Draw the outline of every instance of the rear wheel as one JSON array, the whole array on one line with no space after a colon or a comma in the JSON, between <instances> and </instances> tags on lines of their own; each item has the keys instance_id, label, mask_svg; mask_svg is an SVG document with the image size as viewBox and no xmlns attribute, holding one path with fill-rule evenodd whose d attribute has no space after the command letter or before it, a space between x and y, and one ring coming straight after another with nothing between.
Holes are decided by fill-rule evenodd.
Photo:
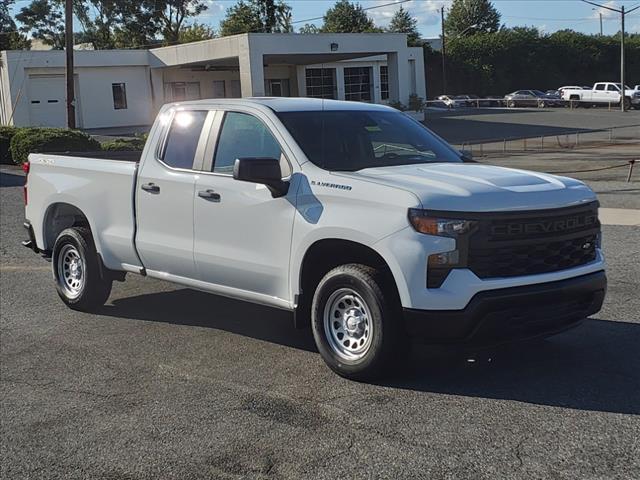
<instances>
[{"instance_id":1,"label":"rear wheel","mask_svg":"<svg viewBox=\"0 0 640 480\"><path fill-rule=\"evenodd\" d=\"M359 380L365 380L384 375L390 369L401 354L409 352L410 346L404 340L401 314L395 292L379 270L360 264L348 264L334 268L326 274L317 286L312 305L312 328L315 341L322 358L333 371L344 377Z\"/></svg>"},{"instance_id":2,"label":"rear wheel","mask_svg":"<svg viewBox=\"0 0 640 480\"><path fill-rule=\"evenodd\" d=\"M52 259L53 272L58 294L65 304L71 308L82 311L90 311L104 304L110 295L112 284L112 278L102 278L99 260L90 230L84 227L74 227L63 230L59 235L54 245Z\"/></svg>"},{"instance_id":3,"label":"rear wheel","mask_svg":"<svg viewBox=\"0 0 640 480\"><path fill-rule=\"evenodd\" d=\"M624 100L624 106L625 110L629 110L631 107L631 99L629 97L625 97Z\"/></svg>"}]
</instances>

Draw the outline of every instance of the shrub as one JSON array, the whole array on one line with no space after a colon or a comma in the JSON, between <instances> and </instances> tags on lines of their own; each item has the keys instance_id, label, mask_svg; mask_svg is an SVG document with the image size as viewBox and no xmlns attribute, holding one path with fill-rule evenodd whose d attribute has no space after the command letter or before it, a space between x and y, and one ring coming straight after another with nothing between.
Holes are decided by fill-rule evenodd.
<instances>
[{"instance_id":1,"label":"shrub","mask_svg":"<svg viewBox=\"0 0 640 480\"><path fill-rule=\"evenodd\" d=\"M389 106L396 109L401 111L405 111L407 110L406 106L399 101L391 101L388 103L388 107Z\"/></svg>"},{"instance_id":2,"label":"shrub","mask_svg":"<svg viewBox=\"0 0 640 480\"><path fill-rule=\"evenodd\" d=\"M142 138L124 139L119 138L112 141L106 142L102 144L102 150L107 151L142 151L146 141Z\"/></svg>"},{"instance_id":3,"label":"shrub","mask_svg":"<svg viewBox=\"0 0 640 480\"><path fill-rule=\"evenodd\" d=\"M28 129L20 129L13 137L10 144L10 152L14 163L21 164L26 161L30 153L45 153L78 152L97 151L101 150L100 144L88 135L80 131L54 128L30 128Z\"/></svg>"},{"instance_id":4,"label":"shrub","mask_svg":"<svg viewBox=\"0 0 640 480\"><path fill-rule=\"evenodd\" d=\"M411 94L409 98L409 104L408 109L412 111L419 112L423 110L424 108L424 99L416 94Z\"/></svg>"},{"instance_id":5,"label":"shrub","mask_svg":"<svg viewBox=\"0 0 640 480\"><path fill-rule=\"evenodd\" d=\"M20 130L16 127L10 126L0 126L0 164L12 164L12 161L10 151L10 144L11 140L16 133Z\"/></svg>"}]
</instances>

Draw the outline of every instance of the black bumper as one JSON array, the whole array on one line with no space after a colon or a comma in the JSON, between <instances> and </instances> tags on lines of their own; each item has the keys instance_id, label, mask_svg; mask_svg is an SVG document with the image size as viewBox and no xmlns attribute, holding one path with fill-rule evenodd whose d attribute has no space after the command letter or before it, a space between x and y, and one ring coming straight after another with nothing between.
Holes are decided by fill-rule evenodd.
<instances>
[{"instance_id":1,"label":"black bumper","mask_svg":"<svg viewBox=\"0 0 640 480\"><path fill-rule=\"evenodd\" d=\"M561 281L488 291L477 293L463 310L422 310L404 309L405 330L412 336L430 343L455 343L487 345L548 335L562 331L577 325L584 319L600 310L606 293L607 281L604 271L594 273Z\"/></svg>"}]
</instances>

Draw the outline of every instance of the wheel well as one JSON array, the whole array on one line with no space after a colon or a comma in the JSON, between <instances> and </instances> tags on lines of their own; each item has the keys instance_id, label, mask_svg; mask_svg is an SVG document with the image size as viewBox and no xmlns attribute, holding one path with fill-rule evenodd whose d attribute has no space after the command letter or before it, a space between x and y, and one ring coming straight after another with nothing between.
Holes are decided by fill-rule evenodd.
<instances>
[{"instance_id":1,"label":"wheel well","mask_svg":"<svg viewBox=\"0 0 640 480\"><path fill-rule=\"evenodd\" d=\"M57 203L50 206L47 211L43 225L44 240L44 244L45 251L51 251L59 234L65 229L74 226L84 226L89 227L89 223L87 218L81 210L71 204L63 203Z\"/></svg>"},{"instance_id":2,"label":"wheel well","mask_svg":"<svg viewBox=\"0 0 640 480\"><path fill-rule=\"evenodd\" d=\"M296 328L301 328L307 326L309 322L311 305L316 286L325 274L337 266L352 263L362 264L376 268L384 272L388 287L397 295L397 288L390 269L384 259L373 249L360 243L339 239L325 239L316 242L310 246L305 255L301 267L299 280L300 294L295 319Z\"/></svg>"}]
</instances>

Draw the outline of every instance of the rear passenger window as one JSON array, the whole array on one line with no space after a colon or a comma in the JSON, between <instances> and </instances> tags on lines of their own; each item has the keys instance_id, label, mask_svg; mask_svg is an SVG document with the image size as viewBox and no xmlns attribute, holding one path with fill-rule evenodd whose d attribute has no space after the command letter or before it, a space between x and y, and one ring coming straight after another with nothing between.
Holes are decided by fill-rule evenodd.
<instances>
[{"instance_id":1,"label":"rear passenger window","mask_svg":"<svg viewBox=\"0 0 640 480\"><path fill-rule=\"evenodd\" d=\"M175 114L166 140L162 157L163 162L169 166L175 168L192 169L195 155L204 123L207 116L208 111L180 111Z\"/></svg>"},{"instance_id":2,"label":"rear passenger window","mask_svg":"<svg viewBox=\"0 0 640 480\"><path fill-rule=\"evenodd\" d=\"M226 112L223 124L219 137L215 156L213 171L217 173L232 174L236 158L245 158L256 157L281 159L282 153L279 144L265 125L255 117L248 114L236 112Z\"/></svg>"}]
</instances>

